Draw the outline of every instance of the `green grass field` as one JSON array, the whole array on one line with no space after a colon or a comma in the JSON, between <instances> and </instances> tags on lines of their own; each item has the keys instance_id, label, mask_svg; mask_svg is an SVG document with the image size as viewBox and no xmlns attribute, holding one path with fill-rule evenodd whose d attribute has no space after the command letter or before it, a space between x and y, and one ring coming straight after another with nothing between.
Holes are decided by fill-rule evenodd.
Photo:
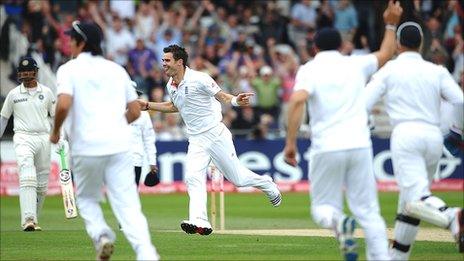
<instances>
[{"instance_id":1,"label":"green grass field","mask_svg":"<svg viewBox=\"0 0 464 261\"><path fill-rule=\"evenodd\" d=\"M342 260L335 239L330 237L289 236L256 236L213 234L209 236L189 235L180 230L179 223L187 217L188 198L186 194L170 194L166 195L142 195L143 210L148 220L153 241L163 260ZM45 231L28 233L20 231L19 216L19 201L17 197L0 197L0 203L0 260L94 260L95 256L93 246L84 229L83 221L79 218L72 220L65 220L60 196L47 197L40 221L40 225ZM309 196L305 193L285 193L282 207L272 208L263 194L226 194L226 229L301 229L316 228L309 215ZM454 244L449 242L416 241L411 258L415 260L463 260L463 255L458 253ZM108 204L103 204L108 223L117 231L117 238L113 260L132 260L136 257L124 236L117 228L117 223L111 212ZM383 215L386 220L388 227L392 227L396 211L397 193L381 193L380 197ZM463 206L463 192L444 192L435 194L441 197L451 206ZM365 260L364 241L360 238L360 258ZM423 221L420 227L429 227Z\"/></svg>"}]
</instances>

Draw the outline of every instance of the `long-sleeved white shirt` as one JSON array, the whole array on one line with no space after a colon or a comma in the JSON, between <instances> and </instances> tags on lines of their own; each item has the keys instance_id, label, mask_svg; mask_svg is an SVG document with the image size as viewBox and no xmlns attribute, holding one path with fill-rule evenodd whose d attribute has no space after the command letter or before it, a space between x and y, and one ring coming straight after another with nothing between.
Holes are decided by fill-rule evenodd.
<instances>
[{"instance_id":1,"label":"long-sleeved white shirt","mask_svg":"<svg viewBox=\"0 0 464 261\"><path fill-rule=\"evenodd\" d=\"M131 123L132 133L132 151L133 165L135 166L142 167L143 164L144 154L147 156L147 160L149 165L156 165L156 154L157 152L155 144L156 140L156 136L153 127L149 114L145 111L142 111L140 116L138 119Z\"/></svg>"},{"instance_id":2,"label":"long-sleeved white shirt","mask_svg":"<svg viewBox=\"0 0 464 261\"><path fill-rule=\"evenodd\" d=\"M456 106L463 106L463 93L446 68L424 60L418 52L403 52L394 60L390 61L374 75L365 89L366 100L367 104L367 110L370 111L375 103L383 96L385 97L386 111L390 118L391 124L395 126L402 122L413 121L424 122L439 127L441 120L440 106L443 99ZM462 115L455 115L457 121L460 117L462 122Z\"/></svg>"}]
</instances>

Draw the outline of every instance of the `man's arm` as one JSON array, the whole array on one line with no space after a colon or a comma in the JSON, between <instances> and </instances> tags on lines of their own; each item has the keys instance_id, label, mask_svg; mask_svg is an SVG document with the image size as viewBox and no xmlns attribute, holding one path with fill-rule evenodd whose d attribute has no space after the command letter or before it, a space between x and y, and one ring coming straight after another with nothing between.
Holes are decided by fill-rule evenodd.
<instances>
[{"instance_id":1,"label":"man's arm","mask_svg":"<svg viewBox=\"0 0 464 261\"><path fill-rule=\"evenodd\" d=\"M126 118L128 123L131 123L140 117L140 106L137 100L135 100L133 101L128 103L127 105L127 109L125 115Z\"/></svg>"},{"instance_id":2,"label":"man's arm","mask_svg":"<svg viewBox=\"0 0 464 261\"><path fill-rule=\"evenodd\" d=\"M307 91L303 90L298 90L291 95L289 102L287 117L288 120L287 127L286 144L284 150L284 161L293 166L297 166L296 153L297 152L296 145L296 141L299 128L301 124L301 120L306 101L309 95Z\"/></svg>"},{"instance_id":3,"label":"man's arm","mask_svg":"<svg viewBox=\"0 0 464 261\"><path fill-rule=\"evenodd\" d=\"M153 111L157 111L165 113L173 113L178 112L178 108L174 106L174 105L171 101L167 102L149 102L144 100L138 99L137 102L139 103L141 110L146 111L150 110Z\"/></svg>"},{"instance_id":4,"label":"man's arm","mask_svg":"<svg viewBox=\"0 0 464 261\"><path fill-rule=\"evenodd\" d=\"M382 41L381 46L379 51L372 53L377 57L378 63L378 68L382 67L386 62L392 58L395 53L396 49L396 28L400 20L403 11L400 5L400 2L393 3L393 0L390 0L387 9L384 11L383 16L384 22L386 26L384 36Z\"/></svg>"},{"instance_id":5,"label":"man's arm","mask_svg":"<svg viewBox=\"0 0 464 261\"><path fill-rule=\"evenodd\" d=\"M373 110L372 109L377 102L385 93L386 87L387 89L386 80L386 71L388 67L388 64L387 66L378 71L377 73L373 75L371 80L363 90L366 102L366 108L368 113L369 113Z\"/></svg>"},{"instance_id":6,"label":"man's arm","mask_svg":"<svg viewBox=\"0 0 464 261\"><path fill-rule=\"evenodd\" d=\"M52 132L50 136L50 141L54 144L58 143L60 139L60 130L63 123L67 116L72 105L72 96L67 94L60 94L58 97L55 111L55 115L54 124Z\"/></svg>"},{"instance_id":7,"label":"man's arm","mask_svg":"<svg viewBox=\"0 0 464 261\"><path fill-rule=\"evenodd\" d=\"M250 98L255 94L251 93L241 93L236 96L227 93L221 90L214 95L215 98L222 103L226 104L230 104L233 106L249 106L250 104Z\"/></svg>"},{"instance_id":8,"label":"man's arm","mask_svg":"<svg viewBox=\"0 0 464 261\"><path fill-rule=\"evenodd\" d=\"M0 113L1 118L0 121L0 138L2 137L5 130L7 126L8 121L11 116L13 112L13 105L12 105L10 93L9 93L6 98L4 102L3 106Z\"/></svg>"},{"instance_id":9,"label":"man's arm","mask_svg":"<svg viewBox=\"0 0 464 261\"><path fill-rule=\"evenodd\" d=\"M2 116L0 118L0 138L2 137L7 126L8 122L9 119Z\"/></svg>"}]
</instances>

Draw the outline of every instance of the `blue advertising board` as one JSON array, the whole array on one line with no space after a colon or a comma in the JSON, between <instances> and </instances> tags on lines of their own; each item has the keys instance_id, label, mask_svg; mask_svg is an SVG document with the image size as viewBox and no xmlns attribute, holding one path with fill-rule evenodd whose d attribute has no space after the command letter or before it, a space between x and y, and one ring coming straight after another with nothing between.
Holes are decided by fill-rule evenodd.
<instances>
[{"instance_id":1,"label":"blue advertising board","mask_svg":"<svg viewBox=\"0 0 464 261\"><path fill-rule=\"evenodd\" d=\"M238 157L245 166L251 170L259 174L267 174L272 176L276 181L287 182L300 182L308 179L309 148L310 144L310 140L298 140L297 144L299 152L299 165L295 168L286 164L283 159L283 150L285 141L283 139L273 140L257 140L235 139L234 142L237 152ZM188 144L185 140L176 142L157 142L158 160L161 180L166 183L183 180L185 161ZM385 139L373 138L374 165L375 174L378 181L394 181L391 163L391 153L389 149L389 139ZM440 170L436 175L435 180L446 179L464 179L463 158L455 158L446 151L444 151L440 164Z\"/></svg>"}]
</instances>

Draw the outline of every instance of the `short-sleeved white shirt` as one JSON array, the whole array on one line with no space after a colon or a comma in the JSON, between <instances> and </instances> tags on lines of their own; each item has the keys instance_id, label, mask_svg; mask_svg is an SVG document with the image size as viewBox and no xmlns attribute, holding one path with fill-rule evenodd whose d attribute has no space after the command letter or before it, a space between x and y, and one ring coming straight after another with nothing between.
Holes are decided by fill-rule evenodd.
<instances>
[{"instance_id":1,"label":"short-sleeved white shirt","mask_svg":"<svg viewBox=\"0 0 464 261\"><path fill-rule=\"evenodd\" d=\"M394 60L390 61L374 75L365 90L367 105L369 111L381 96L385 96L386 111L393 126L406 121L417 121L427 123L439 127L441 120L441 100L443 99L453 104L463 104L463 94L459 87L445 67L423 60L420 54L416 52L403 52Z\"/></svg>"},{"instance_id":2,"label":"short-sleeved white shirt","mask_svg":"<svg viewBox=\"0 0 464 261\"><path fill-rule=\"evenodd\" d=\"M55 109L55 97L50 88L38 83L37 90L34 94L31 95L24 86L23 83L10 91L7 96L0 114L3 117L9 119L13 114L14 118L14 129L15 133L19 132L41 134L48 134L50 131L50 117L54 117Z\"/></svg>"},{"instance_id":3,"label":"short-sleeved white shirt","mask_svg":"<svg viewBox=\"0 0 464 261\"><path fill-rule=\"evenodd\" d=\"M61 66L57 72L57 80L58 84L57 95L66 94L72 96L72 105L64 125L65 131L69 140L72 154L82 156L95 156L110 155L130 150L131 131L125 115L128 102L136 100L137 96L127 72L119 65L100 56L93 56L89 53L81 53L78 57Z\"/></svg>"},{"instance_id":4,"label":"short-sleeved white shirt","mask_svg":"<svg viewBox=\"0 0 464 261\"><path fill-rule=\"evenodd\" d=\"M178 109L187 128L187 135L195 135L206 131L216 126L222 121L221 103L213 96L222 90L210 76L205 73L193 70L187 67L182 81L176 86L172 84L172 78L170 78L167 84L167 90L171 100Z\"/></svg>"},{"instance_id":5,"label":"short-sleeved white shirt","mask_svg":"<svg viewBox=\"0 0 464 261\"><path fill-rule=\"evenodd\" d=\"M378 69L378 60L373 54L358 56L343 56L337 51L324 51L317 54L313 60L300 67L297 74L294 90L304 90L309 93L308 110L310 116L311 134L311 153L333 151L367 147L371 146L369 129L367 123L367 113L365 107L365 102L362 96L363 89L370 75Z\"/></svg>"}]
</instances>

